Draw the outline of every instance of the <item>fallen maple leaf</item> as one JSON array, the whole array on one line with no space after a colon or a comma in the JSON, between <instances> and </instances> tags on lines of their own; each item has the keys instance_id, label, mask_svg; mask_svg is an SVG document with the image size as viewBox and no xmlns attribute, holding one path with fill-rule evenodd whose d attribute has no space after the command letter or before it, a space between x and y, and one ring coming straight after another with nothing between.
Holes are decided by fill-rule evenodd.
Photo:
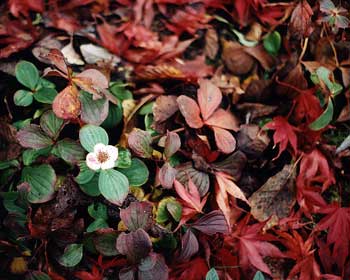
<instances>
[{"instance_id":1,"label":"fallen maple leaf","mask_svg":"<svg viewBox=\"0 0 350 280\"><path fill-rule=\"evenodd\" d=\"M279 157L283 151L287 149L288 144L290 144L293 150L295 156L297 153L297 136L295 132L299 130L298 129L289 124L286 118L281 116L276 116L278 117L274 117L272 121L266 124L265 127L269 129L275 130L273 137L274 142L275 146L279 143L279 150L278 154L275 158L275 159Z\"/></svg>"},{"instance_id":2,"label":"fallen maple leaf","mask_svg":"<svg viewBox=\"0 0 350 280\"><path fill-rule=\"evenodd\" d=\"M332 171L325 156L317 149L314 149L313 151L307 154L303 154L300 164L299 174L297 178L297 184L299 188L307 187L311 186L315 186L315 184L322 184L322 193L331 185L336 182Z\"/></svg>"},{"instance_id":3,"label":"fallen maple leaf","mask_svg":"<svg viewBox=\"0 0 350 280\"><path fill-rule=\"evenodd\" d=\"M345 264L346 260L349 255L350 249L350 208L341 207L336 204L334 205L329 205L324 208L319 210L319 213L326 214L316 226L314 230L317 231L327 230L327 245L332 246L333 244L332 255L333 261L344 274Z\"/></svg>"}]
</instances>

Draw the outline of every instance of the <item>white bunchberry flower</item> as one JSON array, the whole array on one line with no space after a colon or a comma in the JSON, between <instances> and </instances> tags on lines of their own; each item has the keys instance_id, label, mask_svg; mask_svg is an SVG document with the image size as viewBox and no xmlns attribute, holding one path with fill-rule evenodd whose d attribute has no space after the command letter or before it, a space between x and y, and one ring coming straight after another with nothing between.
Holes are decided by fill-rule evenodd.
<instances>
[{"instance_id":1,"label":"white bunchberry flower","mask_svg":"<svg viewBox=\"0 0 350 280\"><path fill-rule=\"evenodd\" d=\"M97 170L102 169L102 170L114 168L115 166L115 161L117 160L118 156L118 148L115 147L111 145L105 145L101 143L99 143L94 146L94 151L89 153L86 157L86 163L89 168L93 170Z\"/></svg>"}]
</instances>

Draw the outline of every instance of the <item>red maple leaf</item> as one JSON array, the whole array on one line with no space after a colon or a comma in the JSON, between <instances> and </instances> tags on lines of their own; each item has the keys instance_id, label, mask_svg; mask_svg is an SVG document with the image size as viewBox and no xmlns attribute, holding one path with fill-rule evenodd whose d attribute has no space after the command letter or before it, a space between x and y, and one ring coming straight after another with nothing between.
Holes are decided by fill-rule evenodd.
<instances>
[{"instance_id":1,"label":"red maple leaf","mask_svg":"<svg viewBox=\"0 0 350 280\"><path fill-rule=\"evenodd\" d=\"M327 230L327 246L333 246L332 253L333 262L339 267L343 274L345 269L345 263L350 251L350 208L341 207L338 205L334 204L319 210L319 213L326 214L326 215L316 226L315 231Z\"/></svg>"},{"instance_id":2,"label":"red maple leaf","mask_svg":"<svg viewBox=\"0 0 350 280\"><path fill-rule=\"evenodd\" d=\"M276 231L277 235L281 238L280 241L287 249L285 253L286 257L293 259L296 263L289 273L288 279L293 279L296 275L300 275L298 279L305 279L303 280L312 279L320 279L321 272L319 266L316 261L314 255L314 241L313 237L309 237L305 242L302 237L296 230L292 230L291 234L287 232L281 231Z\"/></svg>"},{"instance_id":3,"label":"red maple leaf","mask_svg":"<svg viewBox=\"0 0 350 280\"><path fill-rule=\"evenodd\" d=\"M237 249L239 256L239 261L242 268L246 270L253 266L257 269L267 274L271 275L271 270L263 260L263 257L267 256L279 258L284 258L286 257L276 246L268 241L277 241L277 238L271 234L267 233L263 233L262 230L266 223L258 223L251 225L247 225L250 217L249 215L239 223L232 235L225 238L226 244L230 246Z\"/></svg>"},{"instance_id":4,"label":"red maple leaf","mask_svg":"<svg viewBox=\"0 0 350 280\"><path fill-rule=\"evenodd\" d=\"M272 121L266 124L265 127L269 129L275 130L275 132L273 138L275 146L279 143L279 150L278 155L274 158L278 158L283 151L287 149L289 143L292 148L295 156L297 153L297 137L296 132L299 129L289 124L286 118L282 116L275 116Z\"/></svg>"},{"instance_id":5,"label":"red maple leaf","mask_svg":"<svg viewBox=\"0 0 350 280\"><path fill-rule=\"evenodd\" d=\"M300 163L300 167L299 174L297 178L297 184L298 188L301 188L314 186L317 184L322 184L322 193L331 185L335 183L335 179L326 158L318 149L314 149L313 151L307 154L304 154Z\"/></svg>"}]
</instances>

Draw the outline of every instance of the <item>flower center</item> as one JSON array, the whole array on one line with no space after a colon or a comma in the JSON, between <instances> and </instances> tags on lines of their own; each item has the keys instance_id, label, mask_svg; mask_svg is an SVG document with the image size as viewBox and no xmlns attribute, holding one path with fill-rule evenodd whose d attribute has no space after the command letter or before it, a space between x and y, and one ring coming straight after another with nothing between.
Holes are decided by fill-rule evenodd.
<instances>
[{"instance_id":1,"label":"flower center","mask_svg":"<svg viewBox=\"0 0 350 280\"><path fill-rule=\"evenodd\" d=\"M98 161L101 163L102 163L106 162L109 158L109 157L108 153L104 152L99 152L97 156Z\"/></svg>"}]
</instances>

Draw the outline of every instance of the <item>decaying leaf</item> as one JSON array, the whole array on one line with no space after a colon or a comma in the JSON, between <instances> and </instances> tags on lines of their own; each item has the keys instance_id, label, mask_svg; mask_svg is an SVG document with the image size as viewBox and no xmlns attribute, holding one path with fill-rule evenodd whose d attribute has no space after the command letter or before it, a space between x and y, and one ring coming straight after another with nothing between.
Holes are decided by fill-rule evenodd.
<instances>
[{"instance_id":1,"label":"decaying leaf","mask_svg":"<svg viewBox=\"0 0 350 280\"><path fill-rule=\"evenodd\" d=\"M295 175L292 169L293 167L290 165L285 165L282 170L275 175L269 178L266 183L262 186L249 198L249 202L251 207L251 212L254 217L255 218L260 221L265 221L271 217L276 216L280 219L287 217L290 213L292 208L294 205L296 200L295 181Z\"/></svg>"}]
</instances>

